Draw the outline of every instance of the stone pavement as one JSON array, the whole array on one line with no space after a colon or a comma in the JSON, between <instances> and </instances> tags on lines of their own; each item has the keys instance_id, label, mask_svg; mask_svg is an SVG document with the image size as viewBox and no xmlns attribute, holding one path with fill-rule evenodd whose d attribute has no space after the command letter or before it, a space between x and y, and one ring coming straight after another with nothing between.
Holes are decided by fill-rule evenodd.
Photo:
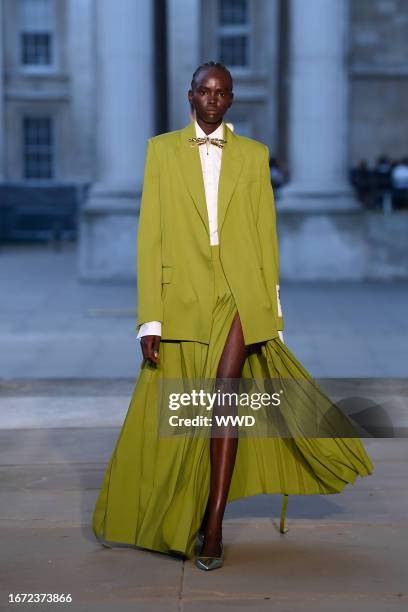
<instances>
[{"instance_id":1,"label":"stone pavement","mask_svg":"<svg viewBox=\"0 0 408 612\"><path fill-rule=\"evenodd\" d=\"M82 283L77 279L77 246L67 243L60 252L54 252L48 245L4 246L0 251L0 285L3 289L0 304L0 378L27 377L31 378L64 377L133 377L141 360L140 342L136 339L136 284ZM385 282L281 283L281 299L285 322L285 343L313 375L319 377L406 377L408 372L406 354L408 339L408 318L406 314L408 299L408 282Z\"/></svg>"},{"instance_id":2,"label":"stone pavement","mask_svg":"<svg viewBox=\"0 0 408 612\"><path fill-rule=\"evenodd\" d=\"M289 496L288 513L289 532L283 536L277 531L281 496L263 495L237 500L227 506L223 534L226 550L225 566L217 571L205 573L195 568L193 560L183 561L162 554L135 548L105 549L95 540L90 525L93 508L109 456L119 432L118 427L77 427L74 418L71 426L22 429L0 429L0 609L15 610L17 605L7 605L9 593L72 593L73 602L68 609L77 611L100 610L180 611L275 610L290 612L327 611L405 611L408 605L407 564L408 445L404 439L395 440L367 439L364 443L375 465L375 473L348 487L339 495L313 496ZM47 610L51 605L31 604L30 609ZM28 605L19 604L17 609L29 609Z\"/></svg>"},{"instance_id":3,"label":"stone pavement","mask_svg":"<svg viewBox=\"0 0 408 612\"><path fill-rule=\"evenodd\" d=\"M408 608L407 532L408 472L408 445L406 439L364 439L364 444L375 465L374 474L345 489L339 496L289 496L287 535L277 531L281 497L264 495L238 500L228 505L224 522L225 566L208 574L195 568L194 563L135 548L105 549L95 540L90 527L91 515L106 465L121 427L140 362L140 351L134 329L136 306L134 284L81 284L76 279L76 249L66 244L61 252L53 254L47 246L4 247L0 253L0 282L3 289L0 304L0 610L28 609L47 610L58 604L8 604L9 593L72 593L73 601L68 609L85 612L89 610L176 611L278 610L284 612L361 612L402 612ZM407 318L405 313L408 293L407 283L282 284L281 292L286 325L285 342L315 377L406 377ZM405 406L407 381L400 379L400 405ZM378 394L383 382L369 381L371 391Z\"/></svg>"}]
</instances>

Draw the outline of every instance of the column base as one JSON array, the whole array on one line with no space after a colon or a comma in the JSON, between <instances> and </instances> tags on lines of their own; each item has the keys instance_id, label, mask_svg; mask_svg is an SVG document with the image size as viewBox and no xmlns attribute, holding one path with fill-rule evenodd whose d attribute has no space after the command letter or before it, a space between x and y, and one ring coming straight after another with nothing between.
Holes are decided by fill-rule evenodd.
<instances>
[{"instance_id":1,"label":"column base","mask_svg":"<svg viewBox=\"0 0 408 612\"><path fill-rule=\"evenodd\" d=\"M138 223L141 194L127 189L104 189L100 187L96 187L91 191L89 199L82 209L79 224L78 271L80 280L89 281L136 281L136 252Z\"/></svg>"},{"instance_id":2,"label":"column base","mask_svg":"<svg viewBox=\"0 0 408 612\"><path fill-rule=\"evenodd\" d=\"M403 211L385 215L380 211L350 210L316 212L312 211L286 211L278 205L277 220L280 257L280 281L352 281L403 279L408 279L408 248L406 237L408 230L408 215Z\"/></svg>"},{"instance_id":3,"label":"column base","mask_svg":"<svg viewBox=\"0 0 408 612\"><path fill-rule=\"evenodd\" d=\"M311 211L315 212L336 211L355 211L360 209L361 207L355 196L354 191L347 186L340 188L332 188L322 189L320 186L315 188L311 187L305 188L294 184L290 184L281 188L279 194L279 202L282 210L293 211Z\"/></svg>"}]
</instances>

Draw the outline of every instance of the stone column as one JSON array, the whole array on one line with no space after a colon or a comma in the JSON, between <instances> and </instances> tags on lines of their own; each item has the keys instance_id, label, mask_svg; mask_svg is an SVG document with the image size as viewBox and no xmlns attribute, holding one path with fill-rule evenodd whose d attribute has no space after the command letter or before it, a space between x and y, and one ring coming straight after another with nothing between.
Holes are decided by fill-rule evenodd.
<instances>
[{"instance_id":1,"label":"stone column","mask_svg":"<svg viewBox=\"0 0 408 612\"><path fill-rule=\"evenodd\" d=\"M290 9L290 76L289 141L289 168L291 179L290 184L282 192L282 210L344 210L358 208L348 181L348 70L347 65L348 3L343 0L291 0Z\"/></svg>"},{"instance_id":2,"label":"stone column","mask_svg":"<svg viewBox=\"0 0 408 612\"><path fill-rule=\"evenodd\" d=\"M200 10L201 2L197 0L168 0L167 8L168 12L168 31L169 57L168 62L169 80L169 130L180 129L189 123L190 119L189 113L190 109L187 97L187 92L190 87L191 78L194 71L200 63L200 44L202 24L200 17Z\"/></svg>"},{"instance_id":3,"label":"stone column","mask_svg":"<svg viewBox=\"0 0 408 612\"><path fill-rule=\"evenodd\" d=\"M82 184L94 179L94 140L96 127L95 122L95 84L94 47L95 37L94 0L69 0L67 7L68 19L68 35L67 54L69 59L70 87L70 120L72 151L70 162L70 178Z\"/></svg>"},{"instance_id":4,"label":"stone column","mask_svg":"<svg viewBox=\"0 0 408 612\"><path fill-rule=\"evenodd\" d=\"M5 177L5 128L4 103L4 58L3 49L4 41L3 36L4 26L3 22L4 16L4 9L3 0L0 0L0 181L3 181Z\"/></svg>"},{"instance_id":5,"label":"stone column","mask_svg":"<svg viewBox=\"0 0 408 612\"><path fill-rule=\"evenodd\" d=\"M94 98L96 127L95 182L82 212L80 234L80 277L86 279L134 279L136 272L135 254L137 230L137 215L139 208L147 139L153 135L153 4L150 0L121 0L115 3L110 0L97 0L94 5L96 23L95 48L96 89Z\"/></svg>"}]
</instances>

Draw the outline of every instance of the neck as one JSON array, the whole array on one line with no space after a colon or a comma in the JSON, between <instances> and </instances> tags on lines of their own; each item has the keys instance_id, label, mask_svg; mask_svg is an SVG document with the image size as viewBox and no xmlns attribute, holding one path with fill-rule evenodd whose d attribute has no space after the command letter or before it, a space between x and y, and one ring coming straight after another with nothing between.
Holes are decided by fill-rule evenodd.
<instances>
[{"instance_id":1,"label":"neck","mask_svg":"<svg viewBox=\"0 0 408 612\"><path fill-rule=\"evenodd\" d=\"M216 123L207 123L202 120L202 119L197 117L196 120L201 129L203 130L205 134L209 134L216 130L221 124L223 120L222 118Z\"/></svg>"}]
</instances>

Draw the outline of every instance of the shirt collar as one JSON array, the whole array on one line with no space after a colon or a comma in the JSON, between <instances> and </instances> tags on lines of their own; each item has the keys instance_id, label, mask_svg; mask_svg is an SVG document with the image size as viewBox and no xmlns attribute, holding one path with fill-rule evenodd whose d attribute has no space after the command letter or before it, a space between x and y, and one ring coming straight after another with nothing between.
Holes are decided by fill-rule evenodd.
<instances>
[{"instance_id":1,"label":"shirt collar","mask_svg":"<svg viewBox=\"0 0 408 612\"><path fill-rule=\"evenodd\" d=\"M212 138L223 138L224 132L224 121L222 121L220 125L214 131L207 135L202 129L199 125L197 121L195 119L194 124L195 122L196 137L206 137L208 136Z\"/></svg>"}]
</instances>

